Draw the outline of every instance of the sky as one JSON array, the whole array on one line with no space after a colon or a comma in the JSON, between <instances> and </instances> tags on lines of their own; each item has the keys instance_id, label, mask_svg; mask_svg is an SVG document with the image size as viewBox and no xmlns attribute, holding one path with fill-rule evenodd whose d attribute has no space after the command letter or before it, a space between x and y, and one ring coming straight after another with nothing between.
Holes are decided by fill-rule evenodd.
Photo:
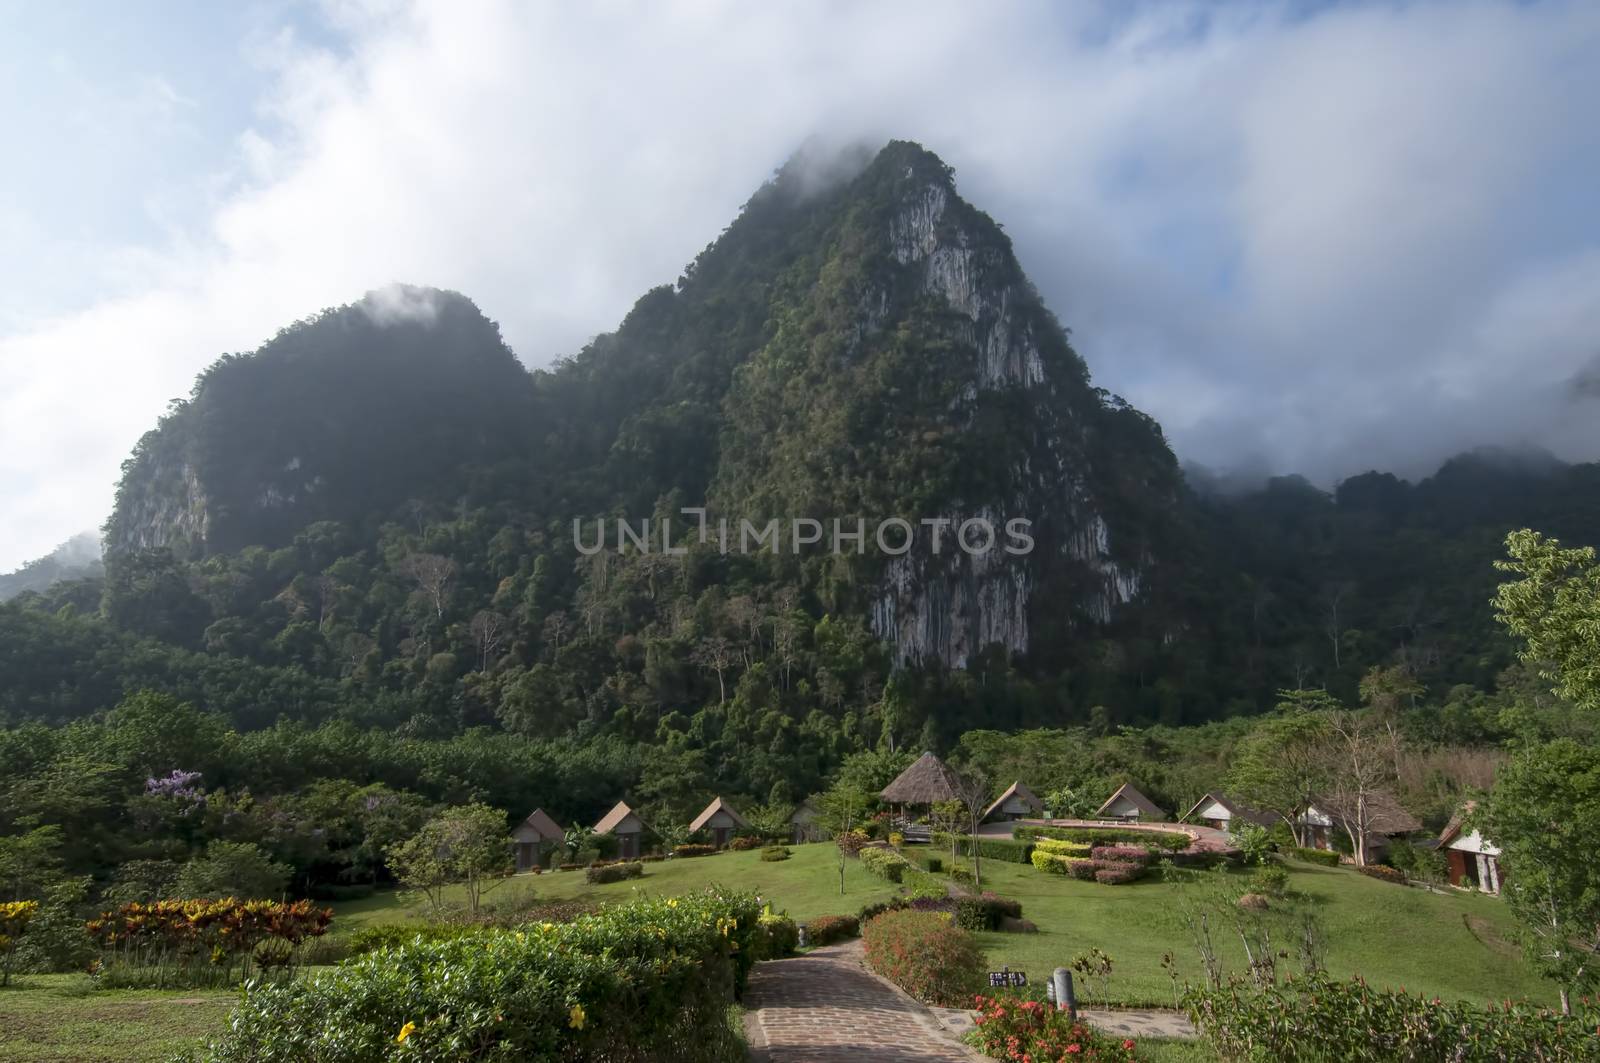
<instances>
[{"instance_id":1,"label":"sky","mask_svg":"<svg viewBox=\"0 0 1600 1063\"><path fill-rule=\"evenodd\" d=\"M573 353L715 238L754 190L806 139L919 141L953 165L962 194L1002 222L1045 300L1069 328L1096 381L1157 417L1181 459L1225 471L1300 472L1325 485L1372 467L1423 476L1449 455L1476 446L1542 446L1571 461L1600 459L1600 128L1600 5L1592 2L1285 3L1249 2L548 4L489 0L52 3L0 0L0 117L8 159L0 173L0 572L104 521L123 458L218 354L253 349L287 323L397 281L459 290L476 300L530 367Z\"/></svg>"}]
</instances>

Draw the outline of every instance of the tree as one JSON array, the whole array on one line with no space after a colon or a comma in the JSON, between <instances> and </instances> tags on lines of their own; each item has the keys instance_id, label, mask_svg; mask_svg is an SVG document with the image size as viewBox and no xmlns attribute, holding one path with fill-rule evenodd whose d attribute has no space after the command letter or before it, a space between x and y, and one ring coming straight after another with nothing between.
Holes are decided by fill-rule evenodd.
<instances>
[{"instance_id":1,"label":"tree","mask_svg":"<svg viewBox=\"0 0 1600 1063\"><path fill-rule=\"evenodd\" d=\"M864 791L845 784L837 784L818 798L818 822L834 836L838 851L839 891L842 896L845 892L846 848L846 836L863 821L870 803L869 797Z\"/></svg>"},{"instance_id":2,"label":"tree","mask_svg":"<svg viewBox=\"0 0 1600 1063\"><path fill-rule=\"evenodd\" d=\"M963 810L964 823L968 833L973 864L973 885L981 890L981 859L979 849L979 827L990 800L991 787L987 776L977 768L969 766L956 774L955 784Z\"/></svg>"},{"instance_id":3,"label":"tree","mask_svg":"<svg viewBox=\"0 0 1600 1063\"><path fill-rule=\"evenodd\" d=\"M463 885L469 914L475 918L480 909L482 895L505 881L511 871L511 839L506 828L506 816L500 810L476 803L448 810L428 821L415 836L390 850L390 866L397 879L407 887L423 893L436 913L444 910L445 888L453 884Z\"/></svg>"},{"instance_id":4,"label":"tree","mask_svg":"<svg viewBox=\"0 0 1600 1063\"><path fill-rule=\"evenodd\" d=\"M414 553L406 556L400 564L400 573L415 581L420 592L425 596L435 612L437 619L442 619L448 598L451 583L458 571L455 561L441 555L429 553Z\"/></svg>"},{"instance_id":5,"label":"tree","mask_svg":"<svg viewBox=\"0 0 1600 1063\"><path fill-rule=\"evenodd\" d=\"M488 671L492 656L503 640L508 626L507 618L500 613L489 610L482 610L475 614L470 623L470 631L479 655L479 670Z\"/></svg>"},{"instance_id":6,"label":"tree","mask_svg":"<svg viewBox=\"0 0 1600 1063\"><path fill-rule=\"evenodd\" d=\"M1523 577L1500 586L1492 601L1499 621L1526 643L1520 659L1541 666L1541 675L1555 682L1554 691L1585 710L1600 710L1600 569L1594 548L1562 548L1558 541L1523 528L1508 535L1505 543L1512 560L1496 560L1496 569Z\"/></svg>"},{"instance_id":7,"label":"tree","mask_svg":"<svg viewBox=\"0 0 1600 1063\"><path fill-rule=\"evenodd\" d=\"M1500 859L1510 871L1502 894L1523 927L1523 944L1528 960L1540 974L1559 985L1563 1013L1570 1013L1570 992L1591 993L1600 983L1600 862L1593 858L1594 839L1600 836L1600 750L1565 738L1525 749L1499 771L1489 799L1468 822L1501 849Z\"/></svg>"},{"instance_id":8,"label":"tree","mask_svg":"<svg viewBox=\"0 0 1600 1063\"><path fill-rule=\"evenodd\" d=\"M1367 864L1367 840L1377 816L1376 794L1395 782L1396 735L1375 713L1342 711L1329 714L1326 723L1326 797L1338 809L1340 823L1351 841L1353 858L1358 868Z\"/></svg>"},{"instance_id":9,"label":"tree","mask_svg":"<svg viewBox=\"0 0 1600 1063\"><path fill-rule=\"evenodd\" d=\"M179 872L174 890L182 899L201 898L219 899L225 897L268 900L281 899L292 872L288 865L274 861L255 844L223 841L212 841L202 856L190 860Z\"/></svg>"},{"instance_id":10,"label":"tree","mask_svg":"<svg viewBox=\"0 0 1600 1063\"><path fill-rule=\"evenodd\" d=\"M1324 788L1327 777L1327 761L1324 750L1329 710L1338 708L1338 701L1322 690L1281 690L1277 713L1262 720L1238 748L1226 783L1228 791L1249 805L1278 815L1289 827L1299 845L1305 843L1302 817L1314 795Z\"/></svg>"},{"instance_id":11,"label":"tree","mask_svg":"<svg viewBox=\"0 0 1600 1063\"><path fill-rule=\"evenodd\" d=\"M696 646L690 657L699 666L713 672L716 675L719 687L719 705L726 703L725 673L734 665L735 655L735 648L729 640L721 636L713 636L701 640Z\"/></svg>"}]
</instances>

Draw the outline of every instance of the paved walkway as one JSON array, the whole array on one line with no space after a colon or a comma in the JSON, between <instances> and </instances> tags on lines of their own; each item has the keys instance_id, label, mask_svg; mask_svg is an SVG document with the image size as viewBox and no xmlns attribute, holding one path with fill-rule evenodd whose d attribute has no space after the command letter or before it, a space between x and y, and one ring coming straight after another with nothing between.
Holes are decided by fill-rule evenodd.
<instances>
[{"instance_id":1,"label":"paved walkway","mask_svg":"<svg viewBox=\"0 0 1600 1063\"><path fill-rule=\"evenodd\" d=\"M819 948L803 956L757 964L746 992L746 1030L752 1057L758 1063L910 1063L917 1060L938 1063L971 1063L985 1058L954 1039L929 1009L863 967L861 941Z\"/></svg>"},{"instance_id":2,"label":"paved walkway","mask_svg":"<svg viewBox=\"0 0 1600 1063\"><path fill-rule=\"evenodd\" d=\"M1104 1033L1133 1038L1195 1039L1200 1035L1182 1012L1163 1009L1079 1009L1080 1018ZM932 1008L940 1023L957 1036L974 1027L974 1013L967 1010Z\"/></svg>"}]
</instances>

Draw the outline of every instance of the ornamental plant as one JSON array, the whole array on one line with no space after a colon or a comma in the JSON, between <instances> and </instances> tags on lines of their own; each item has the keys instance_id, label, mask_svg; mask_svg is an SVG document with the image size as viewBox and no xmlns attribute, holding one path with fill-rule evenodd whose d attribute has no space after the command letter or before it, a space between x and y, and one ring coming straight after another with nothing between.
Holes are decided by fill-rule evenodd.
<instances>
[{"instance_id":1,"label":"ornamental plant","mask_svg":"<svg viewBox=\"0 0 1600 1063\"><path fill-rule=\"evenodd\" d=\"M857 936L859 929L859 922L855 916L841 915L825 915L814 918L806 924L809 943L813 946L822 946Z\"/></svg>"},{"instance_id":2,"label":"ornamental plant","mask_svg":"<svg viewBox=\"0 0 1600 1063\"><path fill-rule=\"evenodd\" d=\"M957 1006L968 999L983 983L984 959L975 937L968 931L956 926L948 913L905 910L887 912L872 919L861 929L868 965L916 998L936 1005Z\"/></svg>"},{"instance_id":3,"label":"ornamental plant","mask_svg":"<svg viewBox=\"0 0 1600 1063\"><path fill-rule=\"evenodd\" d=\"M976 1029L972 1039L980 1050L990 1057L1019 1061L1091 1060L1102 1061L1130 1061L1136 1059L1133 1039L1106 1037L1081 1022L1073 1023L1066 1012L1033 1000L975 995Z\"/></svg>"},{"instance_id":4,"label":"ornamental plant","mask_svg":"<svg viewBox=\"0 0 1600 1063\"><path fill-rule=\"evenodd\" d=\"M35 899L0 903L0 986L7 986L18 945L29 924L38 913L39 903Z\"/></svg>"},{"instance_id":5,"label":"ornamental plant","mask_svg":"<svg viewBox=\"0 0 1600 1063\"><path fill-rule=\"evenodd\" d=\"M251 984L225 1033L202 1052L204 1063L298 1063L308 1060L372 1063L391 1060L514 1060L535 1063L593 1060L732 1063L743 1058L743 1047L726 1019L758 954L759 901L750 893L708 892L614 906L567 923L532 923L516 930L482 929L450 940L417 942L375 952L313 977L283 984Z\"/></svg>"},{"instance_id":6,"label":"ornamental plant","mask_svg":"<svg viewBox=\"0 0 1600 1063\"><path fill-rule=\"evenodd\" d=\"M136 981L158 987L230 982L237 962L240 977L249 977L254 952L261 942L275 938L293 949L308 939L323 936L332 920L332 911L303 900L290 903L226 898L219 900L195 900L130 903L85 923L85 930L102 952L97 968L103 984L123 984L128 969L146 969Z\"/></svg>"},{"instance_id":7,"label":"ornamental plant","mask_svg":"<svg viewBox=\"0 0 1600 1063\"><path fill-rule=\"evenodd\" d=\"M902 881L905 872L912 867L908 860L893 849L869 846L860 850L858 856L863 867L873 874L887 881L898 883Z\"/></svg>"},{"instance_id":8,"label":"ornamental plant","mask_svg":"<svg viewBox=\"0 0 1600 1063\"><path fill-rule=\"evenodd\" d=\"M699 857L711 855L717 852L716 846L707 844L681 844L673 847L672 852L674 857L681 858Z\"/></svg>"}]
</instances>

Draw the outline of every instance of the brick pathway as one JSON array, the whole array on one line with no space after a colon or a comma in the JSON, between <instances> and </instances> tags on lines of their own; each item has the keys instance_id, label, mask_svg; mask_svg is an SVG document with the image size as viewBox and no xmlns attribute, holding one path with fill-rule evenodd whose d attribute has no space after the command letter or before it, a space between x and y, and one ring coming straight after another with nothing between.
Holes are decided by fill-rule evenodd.
<instances>
[{"instance_id":1,"label":"brick pathway","mask_svg":"<svg viewBox=\"0 0 1600 1063\"><path fill-rule=\"evenodd\" d=\"M929 1010L863 966L860 941L816 949L804 956L758 964L752 973L746 996L746 1028L752 1059L760 1063L909 1063L913 1061L968 1063L985 1058L956 1041L939 1024Z\"/></svg>"}]
</instances>

